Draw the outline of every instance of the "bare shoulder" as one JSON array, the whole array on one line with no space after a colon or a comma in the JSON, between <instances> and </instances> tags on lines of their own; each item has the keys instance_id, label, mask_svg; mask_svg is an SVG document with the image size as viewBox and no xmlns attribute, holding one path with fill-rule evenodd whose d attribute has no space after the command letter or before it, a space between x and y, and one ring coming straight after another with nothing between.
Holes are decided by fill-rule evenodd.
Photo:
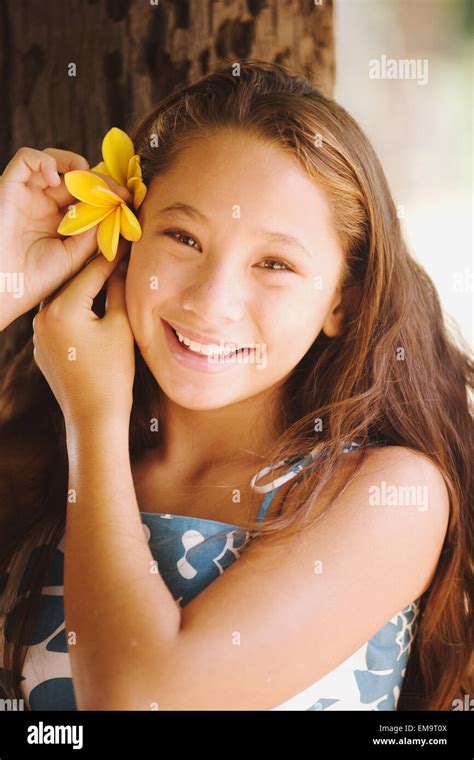
<instances>
[{"instance_id":1,"label":"bare shoulder","mask_svg":"<svg viewBox=\"0 0 474 760\"><path fill-rule=\"evenodd\" d=\"M428 457L403 447L371 449L357 472L330 508L319 510L326 497L314 497L314 516L296 536L261 536L243 552L241 557L182 610L182 631L169 675L161 684L165 707L182 710L198 704L201 709L269 709L296 694L341 664L427 589L436 571L449 519L449 499L442 475ZM238 631L240 647L228 645ZM182 679L177 678L175 663L181 663ZM202 691L203 678L207 681L205 696Z\"/></svg>"},{"instance_id":2,"label":"bare shoulder","mask_svg":"<svg viewBox=\"0 0 474 760\"><path fill-rule=\"evenodd\" d=\"M354 478L329 514L327 520L327 530L351 531L353 547L358 537L361 547L370 552L374 568L377 561L387 572L392 566L398 582L414 598L422 594L429 586L434 575L445 538L449 520L450 508L448 489L440 470L427 455L404 446L388 446L369 449L365 460Z\"/></svg>"},{"instance_id":3,"label":"bare shoulder","mask_svg":"<svg viewBox=\"0 0 474 760\"><path fill-rule=\"evenodd\" d=\"M338 475L332 484L334 489L348 480L342 493L327 511L329 494L319 495L310 507L309 518L317 517L299 536L295 556L302 556L316 547L329 565L340 569L342 574L350 574L353 567L366 574L368 584L377 584L377 578L381 578L381 587L386 588L393 584L395 600L399 596L401 604L415 599L427 590L434 576L446 535L449 520L450 508L448 489L440 470L428 456L404 446L389 446L368 449L364 461L353 478L349 481L351 455L345 455ZM289 551L290 545L278 539L266 537L261 540L272 550L266 555L271 559L274 550L277 557L279 543L282 553Z\"/></svg>"},{"instance_id":4,"label":"bare shoulder","mask_svg":"<svg viewBox=\"0 0 474 760\"><path fill-rule=\"evenodd\" d=\"M444 540L449 518L450 505L448 489L441 471L427 455L404 446L388 446L370 450L366 461L361 469L360 482L366 484L367 480L373 480L369 504L378 506L379 502L385 506L414 507L406 513L413 517L415 512L428 513L423 528L430 530L431 535Z\"/></svg>"}]
</instances>

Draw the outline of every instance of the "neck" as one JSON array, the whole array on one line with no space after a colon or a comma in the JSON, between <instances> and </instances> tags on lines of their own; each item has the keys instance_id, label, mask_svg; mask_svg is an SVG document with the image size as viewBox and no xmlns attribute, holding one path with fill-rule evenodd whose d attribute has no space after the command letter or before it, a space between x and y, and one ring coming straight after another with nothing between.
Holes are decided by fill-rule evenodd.
<instances>
[{"instance_id":1,"label":"neck","mask_svg":"<svg viewBox=\"0 0 474 760\"><path fill-rule=\"evenodd\" d=\"M248 399L222 408L202 411L188 409L178 405L163 395L160 405L163 423L161 427L162 441L158 455L161 463L178 467L184 476L192 480L199 478L221 466L227 466L231 463L242 467L249 466L258 469L264 465L270 448L283 431L282 387L280 386Z\"/></svg>"}]
</instances>

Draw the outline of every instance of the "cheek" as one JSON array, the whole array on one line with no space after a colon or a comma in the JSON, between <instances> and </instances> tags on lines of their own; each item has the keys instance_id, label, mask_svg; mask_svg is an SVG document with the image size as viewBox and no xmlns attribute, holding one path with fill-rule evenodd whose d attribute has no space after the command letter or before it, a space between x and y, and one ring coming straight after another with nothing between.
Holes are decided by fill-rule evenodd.
<instances>
[{"instance_id":1,"label":"cheek","mask_svg":"<svg viewBox=\"0 0 474 760\"><path fill-rule=\"evenodd\" d=\"M317 336L317 330L310 329L312 323L307 323L306 328L302 329L302 323L291 320L283 329L272 335L272 352L279 357L278 362L284 364L292 365L296 364L303 355L307 352Z\"/></svg>"},{"instance_id":2,"label":"cheek","mask_svg":"<svg viewBox=\"0 0 474 760\"><path fill-rule=\"evenodd\" d=\"M143 335L149 330L152 320L152 312L157 302L160 291L159 284L159 278L152 270L148 271L142 265L138 265L131 261L128 269L125 287L125 298L128 316L133 331L136 337Z\"/></svg>"},{"instance_id":3,"label":"cheek","mask_svg":"<svg viewBox=\"0 0 474 760\"><path fill-rule=\"evenodd\" d=\"M128 270L125 291L125 298L129 321L136 341L144 355L148 355L156 341L157 332L161 333L160 317L170 313L169 305L174 303L180 286L169 267L165 266L163 261L159 262L157 255L148 256L143 248L131 258Z\"/></svg>"},{"instance_id":4,"label":"cheek","mask_svg":"<svg viewBox=\"0 0 474 760\"><path fill-rule=\"evenodd\" d=\"M269 331L273 335L284 335L287 342L290 346L293 341L299 345L305 342L312 342L318 334L318 329L323 323L326 305L326 295L315 289L309 282L305 282L303 287L288 294L288 298L277 297L270 307L267 312L266 321Z\"/></svg>"},{"instance_id":5,"label":"cheek","mask_svg":"<svg viewBox=\"0 0 474 760\"><path fill-rule=\"evenodd\" d=\"M136 302L139 306L159 303L164 301L173 293L177 292L179 284L177 276L178 272L173 269L166 260L166 256L162 255L155 248L152 254L148 252L145 246L140 249L137 245L129 266L129 281L128 286L130 302Z\"/></svg>"},{"instance_id":6,"label":"cheek","mask_svg":"<svg viewBox=\"0 0 474 760\"><path fill-rule=\"evenodd\" d=\"M273 309L267 313L265 334L268 348L278 360L279 365L296 365L310 348L320 333L324 323L325 315L325 300L315 291L311 290L304 293L300 293L299 297L292 299L291 304L275 303Z\"/></svg>"}]
</instances>

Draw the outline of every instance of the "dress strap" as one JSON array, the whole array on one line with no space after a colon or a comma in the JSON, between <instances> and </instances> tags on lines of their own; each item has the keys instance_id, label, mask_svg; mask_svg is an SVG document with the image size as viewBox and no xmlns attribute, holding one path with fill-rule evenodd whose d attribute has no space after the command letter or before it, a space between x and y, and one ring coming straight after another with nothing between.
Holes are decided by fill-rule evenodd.
<instances>
[{"instance_id":1,"label":"dress strap","mask_svg":"<svg viewBox=\"0 0 474 760\"><path fill-rule=\"evenodd\" d=\"M258 513L257 522L263 520L274 495L279 489L283 485L292 479L308 466L314 463L323 455L322 452L316 453L312 451L308 454L301 457L295 456L281 460L276 465L264 467L252 478L250 483L252 490L266 495ZM280 468L292 462L292 466L282 475L276 478L269 483L262 486L256 485L257 481L272 471ZM360 447L360 443L352 441L341 449L341 454L353 451ZM390 444L389 441L379 439L367 444L367 447L376 447Z\"/></svg>"}]
</instances>

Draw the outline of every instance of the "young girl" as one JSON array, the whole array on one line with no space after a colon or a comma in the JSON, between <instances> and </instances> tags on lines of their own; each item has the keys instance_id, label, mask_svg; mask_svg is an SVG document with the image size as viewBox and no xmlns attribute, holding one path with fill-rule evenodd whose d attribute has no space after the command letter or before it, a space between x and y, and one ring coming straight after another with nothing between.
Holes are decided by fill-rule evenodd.
<instances>
[{"instance_id":1,"label":"young girl","mask_svg":"<svg viewBox=\"0 0 474 760\"><path fill-rule=\"evenodd\" d=\"M139 211L142 238L131 246L123 242L114 262L94 254L96 228L63 240L55 230L73 199L55 173L89 168L84 158L65 151L21 149L7 166L0 187L3 270L25 272L24 298L3 294L3 326L41 302L32 337L12 363L3 381L1 415L1 546L4 697L24 699L26 709L450 710L471 691L470 678L472 583L472 419L468 402L473 370L466 348L448 336L435 287L407 250L385 176L367 138L346 111L301 77L278 65L252 61L219 70L171 93L130 132L148 193ZM128 203L130 195L109 183Z\"/></svg>"}]
</instances>

